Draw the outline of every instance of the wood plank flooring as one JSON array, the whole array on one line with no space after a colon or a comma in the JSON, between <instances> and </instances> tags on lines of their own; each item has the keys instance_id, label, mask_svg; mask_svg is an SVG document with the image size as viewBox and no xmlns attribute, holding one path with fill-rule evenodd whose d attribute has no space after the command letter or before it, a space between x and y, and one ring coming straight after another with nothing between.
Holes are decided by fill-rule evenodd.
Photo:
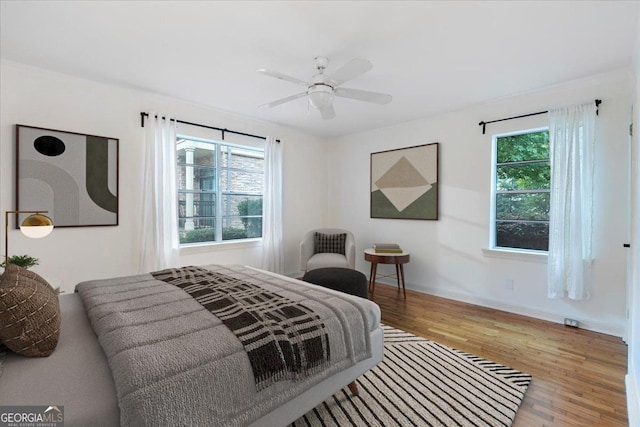
<instances>
[{"instance_id":1,"label":"wood plank flooring","mask_svg":"<svg viewBox=\"0 0 640 427\"><path fill-rule=\"evenodd\" d=\"M533 378L513 425L517 427L556 426L612 426L628 426L624 378L627 365L627 347L620 338L482 307L407 290L406 302L398 288L377 283L373 300L381 307L383 323L508 366L530 374Z\"/></svg>"}]
</instances>

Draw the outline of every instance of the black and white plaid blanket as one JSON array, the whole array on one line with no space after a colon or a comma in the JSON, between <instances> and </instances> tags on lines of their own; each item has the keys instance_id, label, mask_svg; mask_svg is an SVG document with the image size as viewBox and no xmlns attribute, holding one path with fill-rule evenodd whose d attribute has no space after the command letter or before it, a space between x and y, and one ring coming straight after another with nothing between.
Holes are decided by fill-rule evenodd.
<instances>
[{"instance_id":1,"label":"black and white plaid blanket","mask_svg":"<svg viewBox=\"0 0 640 427\"><path fill-rule=\"evenodd\" d=\"M253 370L257 389L261 390L278 381L285 379L295 380L306 377L327 364L330 358L329 340L324 325L319 316L307 307L246 281L220 273L197 267L191 266L174 269L169 269L151 273L153 277L182 289L190 295L200 304L220 319L237 337L243 345L247 353Z\"/></svg>"},{"instance_id":2,"label":"black and white plaid blanket","mask_svg":"<svg viewBox=\"0 0 640 427\"><path fill-rule=\"evenodd\" d=\"M109 363L117 393L122 426L150 426L173 425L180 419L193 426L246 426L299 395L310 390L321 381L372 356L370 333L379 323L379 309L373 302L249 267L233 265L205 265L206 270L232 278L229 283L247 282L288 299L309 316L309 309L322 320L324 333L312 326L293 333L285 327L278 337L290 335L300 349L309 334L327 335L330 360L324 367L312 368L309 376L298 380L285 379L258 391L246 348L221 319L180 288L145 274L84 282L77 285L85 310ZM279 323L280 313L264 315L269 326ZM307 366L312 353L306 348L300 358ZM262 305L277 307L276 301L263 297ZM249 286L245 293L252 294ZM292 324L297 320L284 320Z\"/></svg>"}]
</instances>

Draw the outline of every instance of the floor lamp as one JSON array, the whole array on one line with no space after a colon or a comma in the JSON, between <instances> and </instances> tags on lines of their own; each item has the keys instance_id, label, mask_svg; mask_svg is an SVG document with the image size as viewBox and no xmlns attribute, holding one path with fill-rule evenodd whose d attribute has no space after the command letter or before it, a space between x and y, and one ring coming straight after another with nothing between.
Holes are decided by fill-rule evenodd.
<instances>
[{"instance_id":1,"label":"floor lamp","mask_svg":"<svg viewBox=\"0 0 640 427\"><path fill-rule=\"evenodd\" d=\"M52 220L42 213L48 213L48 211L24 211L14 210L14 211L5 211L5 267L9 265L8 244L8 234L9 214L31 214L21 223L20 228L21 232L26 236L32 238L41 238L50 234L54 227Z\"/></svg>"}]
</instances>

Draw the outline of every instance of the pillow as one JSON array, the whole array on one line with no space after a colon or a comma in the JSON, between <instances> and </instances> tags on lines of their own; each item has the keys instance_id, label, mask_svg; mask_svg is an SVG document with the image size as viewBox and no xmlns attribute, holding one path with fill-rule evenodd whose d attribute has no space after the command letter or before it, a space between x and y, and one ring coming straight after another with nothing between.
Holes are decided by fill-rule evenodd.
<instances>
[{"instance_id":1,"label":"pillow","mask_svg":"<svg viewBox=\"0 0 640 427\"><path fill-rule=\"evenodd\" d=\"M341 254L345 255L346 237L346 233L334 234L326 234L315 232L314 241L314 253L334 253Z\"/></svg>"},{"instance_id":2,"label":"pillow","mask_svg":"<svg viewBox=\"0 0 640 427\"><path fill-rule=\"evenodd\" d=\"M35 273L9 263L0 278L0 341L13 351L25 356L40 357L49 356L57 346L61 322L58 294L47 282Z\"/></svg>"}]
</instances>

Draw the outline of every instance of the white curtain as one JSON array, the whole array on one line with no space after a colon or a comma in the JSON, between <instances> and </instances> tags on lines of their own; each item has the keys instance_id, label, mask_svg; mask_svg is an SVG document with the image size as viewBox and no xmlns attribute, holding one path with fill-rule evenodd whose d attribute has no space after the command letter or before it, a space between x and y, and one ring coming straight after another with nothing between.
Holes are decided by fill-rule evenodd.
<instances>
[{"instance_id":1,"label":"white curtain","mask_svg":"<svg viewBox=\"0 0 640 427\"><path fill-rule=\"evenodd\" d=\"M277 142L274 137L266 137L265 156L264 194L263 203L263 249L262 268L269 271L282 274L283 271L282 226L282 176L283 154L282 143Z\"/></svg>"},{"instance_id":2,"label":"white curtain","mask_svg":"<svg viewBox=\"0 0 640 427\"><path fill-rule=\"evenodd\" d=\"M150 113L144 127L143 186L143 208L141 218L141 243L139 268L141 273L177 266L179 250L177 215L176 153L176 122L160 114Z\"/></svg>"},{"instance_id":3,"label":"white curtain","mask_svg":"<svg viewBox=\"0 0 640 427\"><path fill-rule=\"evenodd\" d=\"M576 300L589 299L592 277L591 269L592 261L592 212L596 105L592 103L551 110L549 112L550 125L551 195L548 264L548 298L566 297Z\"/></svg>"}]
</instances>

